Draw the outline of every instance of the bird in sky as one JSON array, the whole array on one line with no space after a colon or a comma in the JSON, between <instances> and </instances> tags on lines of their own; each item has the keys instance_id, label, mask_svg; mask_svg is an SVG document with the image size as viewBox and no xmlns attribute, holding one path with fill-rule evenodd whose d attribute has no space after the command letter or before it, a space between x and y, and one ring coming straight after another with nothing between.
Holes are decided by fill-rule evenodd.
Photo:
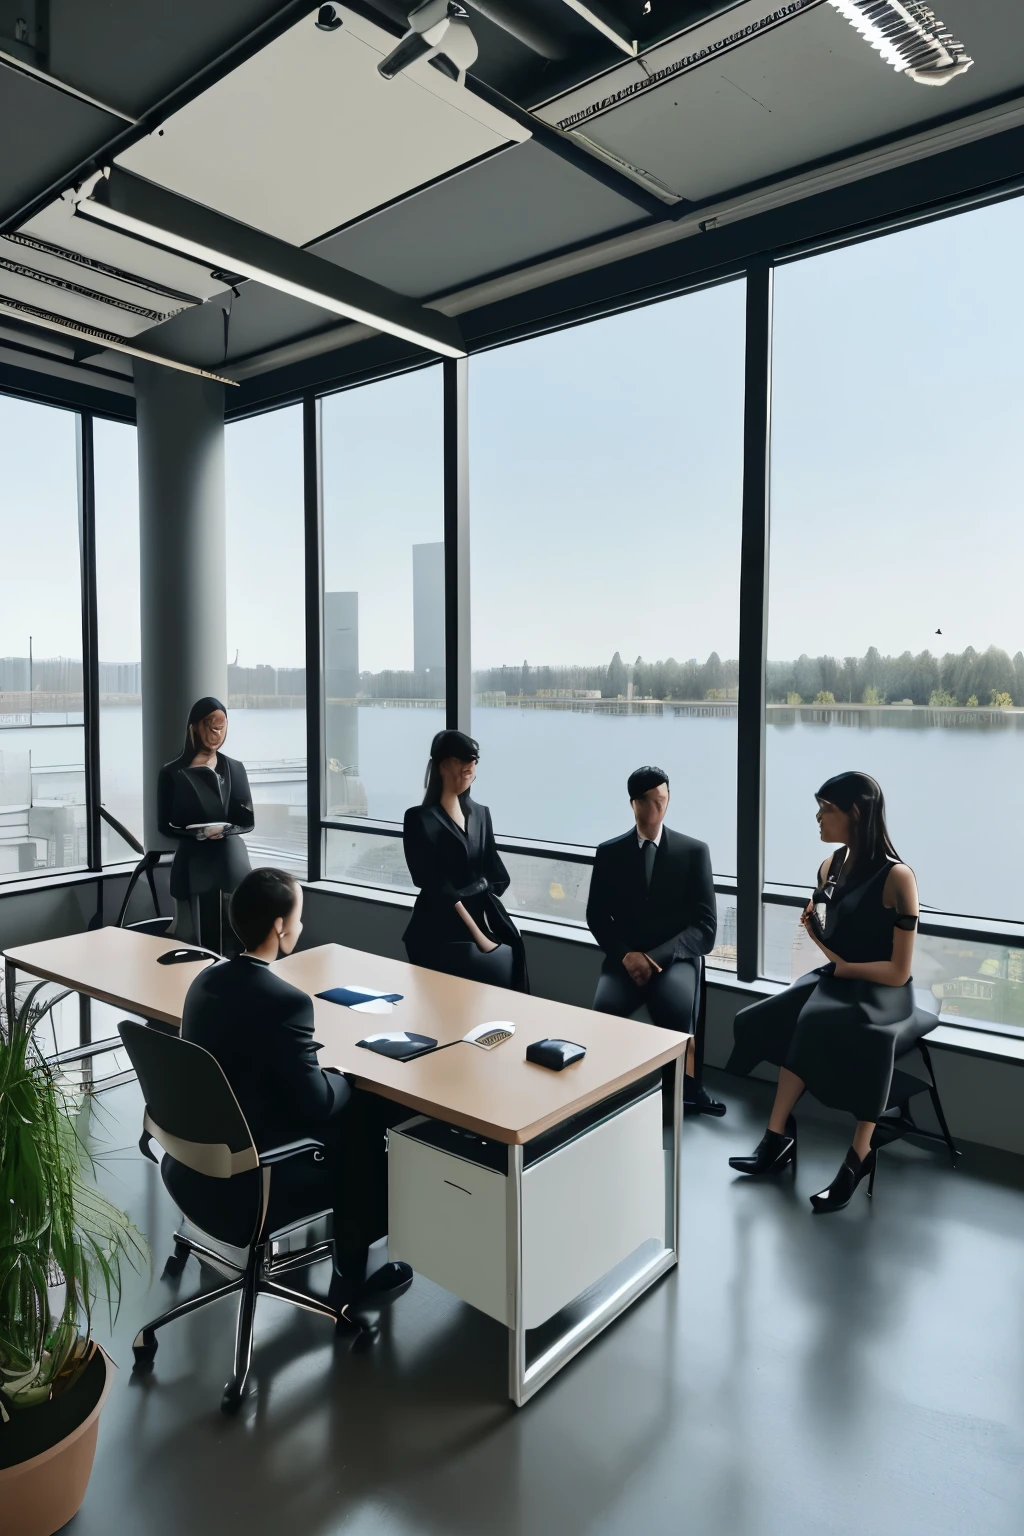
<instances>
[{"instance_id":1,"label":"bird in sky","mask_svg":"<svg viewBox=\"0 0 1024 1536\"><path fill-rule=\"evenodd\" d=\"M936 636L937 635L942 635L943 632L941 628L940 628L935 631Z\"/></svg>"}]
</instances>

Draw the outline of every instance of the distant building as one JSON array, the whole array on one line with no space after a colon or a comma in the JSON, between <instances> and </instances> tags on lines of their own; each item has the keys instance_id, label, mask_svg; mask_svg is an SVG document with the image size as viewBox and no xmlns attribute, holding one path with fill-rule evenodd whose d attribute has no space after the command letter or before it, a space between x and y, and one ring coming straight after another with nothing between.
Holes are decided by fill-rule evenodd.
<instances>
[{"instance_id":1,"label":"distant building","mask_svg":"<svg viewBox=\"0 0 1024 1536\"><path fill-rule=\"evenodd\" d=\"M445 669L445 582L443 542L413 545L413 613L414 671L418 674L426 674L442 683Z\"/></svg>"}]
</instances>

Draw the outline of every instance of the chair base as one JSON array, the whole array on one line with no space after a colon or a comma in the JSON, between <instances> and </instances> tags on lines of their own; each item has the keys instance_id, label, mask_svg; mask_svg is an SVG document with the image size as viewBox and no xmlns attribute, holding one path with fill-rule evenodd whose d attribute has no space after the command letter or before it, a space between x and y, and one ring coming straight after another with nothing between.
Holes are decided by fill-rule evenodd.
<instances>
[{"instance_id":1,"label":"chair base","mask_svg":"<svg viewBox=\"0 0 1024 1536\"><path fill-rule=\"evenodd\" d=\"M275 1261L268 1252L283 1233L252 1247L242 1267L179 1231L174 1234L174 1251L165 1264L164 1278L179 1280L190 1255L220 1274L223 1282L168 1310L141 1328L133 1341L134 1370L141 1372L151 1369L158 1349L157 1329L229 1295L238 1293L240 1298L236 1331L233 1374L225 1386L221 1402L223 1412L237 1412L245 1396L251 1363L256 1302L260 1294L274 1297L337 1322L337 1314L327 1301L283 1285L280 1277L309 1266L330 1254L333 1245L327 1241Z\"/></svg>"}]
</instances>

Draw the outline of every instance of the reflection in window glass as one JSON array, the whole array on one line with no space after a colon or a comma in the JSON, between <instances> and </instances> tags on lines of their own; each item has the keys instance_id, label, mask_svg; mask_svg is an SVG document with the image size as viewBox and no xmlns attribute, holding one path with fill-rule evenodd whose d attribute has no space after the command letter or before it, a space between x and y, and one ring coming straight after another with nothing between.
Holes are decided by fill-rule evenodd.
<instances>
[{"instance_id":1,"label":"reflection in window glass","mask_svg":"<svg viewBox=\"0 0 1024 1536\"><path fill-rule=\"evenodd\" d=\"M76 433L75 414L0 395L0 548L3 552L3 592L0 601L0 879L23 878L39 872L83 866L86 858L81 606Z\"/></svg>"},{"instance_id":2,"label":"reflection in window glass","mask_svg":"<svg viewBox=\"0 0 1024 1536\"><path fill-rule=\"evenodd\" d=\"M353 884L380 887L408 893L414 890L404 856L402 838L398 836L344 829L328 829L325 836L325 878Z\"/></svg>"},{"instance_id":3,"label":"reflection in window glass","mask_svg":"<svg viewBox=\"0 0 1024 1536\"><path fill-rule=\"evenodd\" d=\"M442 371L436 366L335 395L322 402L324 549L325 808L327 816L368 815L378 820L401 821L407 807L420 800L431 738L445 723L445 634L444 611Z\"/></svg>"},{"instance_id":4,"label":"reflection in window glass","mask_svg":"<svg viewBox=\"0 0 1024 1536\"><path fill-rule=\"evenodd\" d=\"M629 771L646 762L664 767L672 784L671 826L708 841L716 874L735 871L736 722L744 361L744 284L737 282L494 351L470 363L470 449L474 734L481 740L481 790L499 833L591 846L627 828L631 814L625 787Z\"/></svg>"},{"instance_id":5,"label":"reflection in window glass","mask_svg":"<svg viewBox=\"0 0 1024 1536\"><path fill-rule=\"evenodd\" d=\"M811 887L823 852L815 834L813 793L828 776L851 767L873 773L885 790L893 842L917 873L923 905L945 912L1021 920L1024 821L1013 812L1024 770L1024 624L1019 593L1024 554L1020 457L1024 312L1019 297L1024 202L1019 199L791 264L777 271L775 291L768 715L766 876L772 882ZM878 295L899 293L899 324ZM936 294L945 320L936 324Z\"/></svg>"},{"instance_id":6,"label":"reflection in window glass","mask_svg":"<svg viewBox=\"0 0 1024 1536\"><path fill-rule=\"evenodd\" d=\"M246 836L251 864L283 867L303 879L307 862L303 458L301 406L297 405L226 426L225 441L227 545L227 609L229 734L225 750L245 764L253 798L256 829Z\"/></svg>"},{"instance_id":7,"label":"reflection in window glass","mask_svg":"<svg viewBox=\"0 0 1024 1536\"><path fill-rule=\"evenodd\" d=\"M95 476L96 560L101 772L101 803L140 843L143 839L143 782L142 753L139 525L137 439L134 426L97 419L93 422ZM103 818L101 822L103 864L137 859L138 855Z\"/></svg>"}]
</instances>

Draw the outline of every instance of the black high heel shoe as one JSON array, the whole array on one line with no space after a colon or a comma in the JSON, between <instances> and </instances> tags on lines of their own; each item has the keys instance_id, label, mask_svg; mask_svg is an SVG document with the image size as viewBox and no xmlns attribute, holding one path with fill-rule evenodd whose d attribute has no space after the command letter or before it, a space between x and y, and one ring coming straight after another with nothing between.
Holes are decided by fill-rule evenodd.
<instances>
[{"instance_id":1,"label":"black high heel shoe","mask_svg":"<svg viewBox=\"0 0 1024 1536\"><path fill-rule=\"evenodd\" d=\"M850 1202L855 1191L864 1178L868 1177L868 1197L872 1197L877 1161L876 1149L872 1148L863 1160L859 1159L852 1146L847 1153L842 1166L829 1187L809 1198L815 1213L825 1214L845 1208Z\"/></svg>"},{"instance_id":2,"label":"black high heel shoe","mask_svg":"<svg viewBox=\"0 0 1024 1536\"><path fill-rule=\"evenodd\" d=\"M749 1175L772 1175L780 1173L788 1166L792 1166L795 1176L797 1164L797 1139L795 1122L790 1116L787 1122L787 1134L782 1134L766 1130L754 1153L748 1156L734 1157L729 1158L729 1166L738 1172Z\"/></svg>"}]
</instances>

